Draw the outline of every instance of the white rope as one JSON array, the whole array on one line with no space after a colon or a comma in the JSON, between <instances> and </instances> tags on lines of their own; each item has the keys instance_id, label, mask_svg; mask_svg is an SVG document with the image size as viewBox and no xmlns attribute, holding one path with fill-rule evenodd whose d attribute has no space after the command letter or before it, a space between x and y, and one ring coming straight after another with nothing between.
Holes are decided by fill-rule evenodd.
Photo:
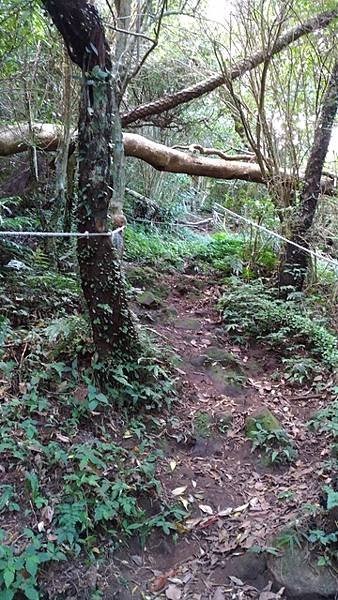
<instances>
[{"instance_id":1,"label":"white rope","mask_svg":"<svg viewBox=\"0 0 338 600\"><path fill-rule=\"evenodd\" d=\"M324 254L316 252L297 243L263 226L216 203L214 206L228 214L233 218L237 220L239 219L251 226L258 228L267 234L291 245L318 259L333 265L338 270L338 261ZM123 231L126 226L123 226L112 231L100 233L86 232L82 233L72 232L36 232L32 231L28 232L0 231L0 237L10 237L14 236L21 237L71 237L78 238L101 237L110 237L114 238L115 234ZM173 226L190 226L194 224L186 223L158 222L158 223L163 225L167 224ZM133 219L136 221L154 223L153 221L145 219ZM215 211L214 213L219 216L219 214Z\"/></svg>"},{"instance_id":2,"label":"white rope","mask_svg":"<svg viewBox=\"0 0 338 600\"><path fill-rule=\"evenodd\" d=\"M288 239L285 237L275 232L270 230L264 226L257 223L222 206L216 203L214 206L224 211L232 217L232 218L239 219L250 225L259 229L271 236L281 240L307 253L316 258L331 264L337 269L338 267L338 261L326 255L316 252L297 243Z\"/></svg>"},{"instance_id":3,"label":"white rope","mask_svg":"<svg viewBox=\"0 0 338 600\"><path fill-rule=\"evenodd\" d=\"M45 232L23 231L20 232L16 231L0 231L0 237L10 237L14 236L19 237L51 237L78 238L101 237L114 237L118 233L124 230L125 226L123 226L111 231L100 233L89 232L87 231L82 233L74 232Z\"/></svg>"}]
</instances>

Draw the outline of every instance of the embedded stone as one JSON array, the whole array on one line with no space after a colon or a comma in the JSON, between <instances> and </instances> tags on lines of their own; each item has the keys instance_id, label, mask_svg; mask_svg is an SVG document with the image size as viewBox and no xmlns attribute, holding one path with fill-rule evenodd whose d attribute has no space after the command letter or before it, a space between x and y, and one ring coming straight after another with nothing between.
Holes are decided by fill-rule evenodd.
<instances>
[{"instance_id":1,"label":"embedded stone","mask_svg":"<svg viewBox=\"0 0 338 600\"><path fill-rule=\"evenodd\" d=\"M157 308L161 306L162 304L160 299L152 292L148 290L148 291L141 292L137 297L137 302L141 305L150 308Z\"/></svg>"},{"instance_id":2,"label":"embedded stone","mask_svg":"<svg viewBox=\"0 0 338 600\"><path fill-rule=\"evenodd\" d=\"M279 421L269 409L264 408L249 416L246 420L245 429L245 433L247 437L251 439L254 435L257 430L256 425L257 423L261 425L264 430L271 432L283 429Z\"/></svg>"},{"instance_id":3,"label":"embedded stone","mask_svg":"<svg viewBox=\"0 0 338 600\"><path fill-rule=\"evenodd\" d=\"M276 585L276 589L285 588L285 594L287 598L297 599L302 600L307 598L312 600L329 598L335 599L338 588L338 579L331 569L325 566L321 567L317 565L318 557L312 556L308 546L299 548L300 547L290 545L282 549L284 553L280 556L275 556L269 555L267 562L268 569L271 574ZM278 538L276 542L278 546Z\"/></svg>"},{"instance_id":4,"label":"embedded stone","mask_svg":"<svg viewBox=\"0 0 338 600\"><path fill-rule=\"evenodd\" d=\"M179 319L175 321L175 328L179 329L183 329L197 331L201 329L201 324L200 320L192 318L182 318L184 319Z\"/></svg>"}]
</instances>

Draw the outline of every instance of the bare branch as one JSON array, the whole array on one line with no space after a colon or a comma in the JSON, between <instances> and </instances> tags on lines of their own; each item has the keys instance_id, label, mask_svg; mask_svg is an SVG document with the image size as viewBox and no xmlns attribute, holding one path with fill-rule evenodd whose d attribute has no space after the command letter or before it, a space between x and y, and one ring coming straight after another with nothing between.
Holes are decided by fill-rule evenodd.
<instances>
[{"instance_id":1,"label":"bare branch","mask_svg":"<svg viewBox=\"0 0 338 600\"><path fill-rule=\"evenodd\" d=\"M167 95L155 101L140 106L122 115L122 121L123 127L140 119L145 119L150 116L161 113L200 97L216 89L225 83L224 74L217 74L203 81L179 91L173 94ZM258 51L251 56L236 63L231 69L230 74L232 80L236 79L243 75L244 73L253 69L303 36L316 30L324 28L333 20L338 17L338 9L324 12L296 26L281 36L272 49L268 57L265 49Z\"/></svg>"}]
</instances>

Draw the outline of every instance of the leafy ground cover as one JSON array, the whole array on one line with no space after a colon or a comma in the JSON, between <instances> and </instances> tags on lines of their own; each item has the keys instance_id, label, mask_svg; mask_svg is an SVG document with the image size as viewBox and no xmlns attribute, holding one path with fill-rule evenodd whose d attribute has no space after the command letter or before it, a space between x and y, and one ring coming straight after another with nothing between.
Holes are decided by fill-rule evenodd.
<instances>
[{"instance_id":1,"label":"leafy ground cover","mask_svg":"<svg viewBox=\"0 0 338 600\"><path fill-rule=\"evenodd\" d=\"M335 528L337 449L337 384L335 377L338 338L323 317L316 320L310 304L298 298L283 303L259 281L233 279L234 269L220 270L218 260L227 263L229 256L244 257L242 239L199 236L183 239L164 239L156 233L151 248L144 252L142 264L127 264L131 299L147 339L147 349L140 364L122 365L115 373L116 386L103 394L95 384L91 339L75 275L55 275L42 259L31 271L16 271L2 280L0 449L1 455L0 524L0 598L109 598L259 598L272 579L266 557L278 557L286 546L306 544L315 551L317 564L334 570L337 557L337 533ZM278 423L271 431L268 421L256 427L254 437L245 435L249 416L257 420L263 408L269 410ZM146 234L136 231L134 253L140 258ZM149 289L158 296L156 303L139 302L140 295ZM277 588L269 597L282 597ZM162 260L161 278L156 265ZM284 526L289 533L279 534Z\"/></svg>"}]
</instances>

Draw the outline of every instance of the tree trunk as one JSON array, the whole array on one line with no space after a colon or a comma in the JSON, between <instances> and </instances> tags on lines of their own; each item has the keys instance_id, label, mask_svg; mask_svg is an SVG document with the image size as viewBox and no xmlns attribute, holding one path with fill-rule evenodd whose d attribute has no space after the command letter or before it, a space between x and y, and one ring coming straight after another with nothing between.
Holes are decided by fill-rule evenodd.
<instances>
[{"instance_id":1,"label":"tree trunk","mask_svg":"<svg viewBox=\"0 0 338 600\"><path fill-rule=\"evenodd\" d=\"M240 157L214 158L197 154L189 154L153 141L140 135L126 132L123 136L124 151L126 156L140 159L159 171L175 173L184 173L189 175L229 180L240 180L264 184L269 183L264 178L258 164L247 160L240 160ZM27 150L27 137L29 133L26 123L14 125L0 125L0 156L9 156ZM39 150L53 151L57 149L62 132L58 125L34 123L33 128L35 142ZM321 177L321 193L332 196L336 194L335 176L326 174ZM277 173L278 181L293 188L295 180L292 175L282 171ZM300 173L300 178L304 178L304 173ZM192 148L201 148L197 144ZM226 154L217 150L217 154Z\"/></svg>"},{"instance_id":2,"label":"tree trunk","mask_svg":"<svg viewBox=\"0 0 338 600\"><path fill-rule=\"evenodd\" d=\"M308 234L313 222L321 189L321 177L331 136L333 124L337 113L338 103L338 59L334 65L327 90L324 96L319 119L315 127L313 143L304 176L304 182L300 200L299 213L292 234L292 241L306 248L309 248ZM303 287L311 255L288 243L279 276L279 285L282 295L286 295L291 288L301 292Z\"/></svg>"},{"instance_id":3,"label":"tree trunk","mask_svg":"<svg viewBox=\"0 0 338 600\"><path fill-rule=\"evenodd\" d=\"M71 158L69 155L69 150L71 142L71 124L72 110L71 106L72 98L72 92L71 88L72 78L72 65L66 49L64 49L63 66L63 134L62 134L55 163L56 169L56 176L55 195L50 219L47 226L50 231L58 231L61 225L62 215L66 215L66 207L68 203L67 193L68 189L68 163ZM57 264L57 249L61 247L65 247L65 242L61 245L56 238L47 238L46 247L47 245L47 254L55 267Z\"/></svg>"},{"instance_id":4,"label":"tree trunk","mask_svg":"<svg viewBox=\"0 0 338 600\"><path fill-rule=\"evenodd\" d=\"M111 131L112 109L111 74L112 66L102 23L95 7L84 0L44 0L44 4L65 41L70 57L74 63L82 68L83 76L82 98L80 104L78 143L79 151L79 181L78 226L79 232L102 233L107 231L107 216L111 193L111 155L112 135ZM100 362L119 361L124 356L134 356L138 349L138 336L127 301L125 288L118 260L111 239L107 237L78 238L78 257L83 291L88 306L95 344Z\"/></svg>"}]
</instances>

